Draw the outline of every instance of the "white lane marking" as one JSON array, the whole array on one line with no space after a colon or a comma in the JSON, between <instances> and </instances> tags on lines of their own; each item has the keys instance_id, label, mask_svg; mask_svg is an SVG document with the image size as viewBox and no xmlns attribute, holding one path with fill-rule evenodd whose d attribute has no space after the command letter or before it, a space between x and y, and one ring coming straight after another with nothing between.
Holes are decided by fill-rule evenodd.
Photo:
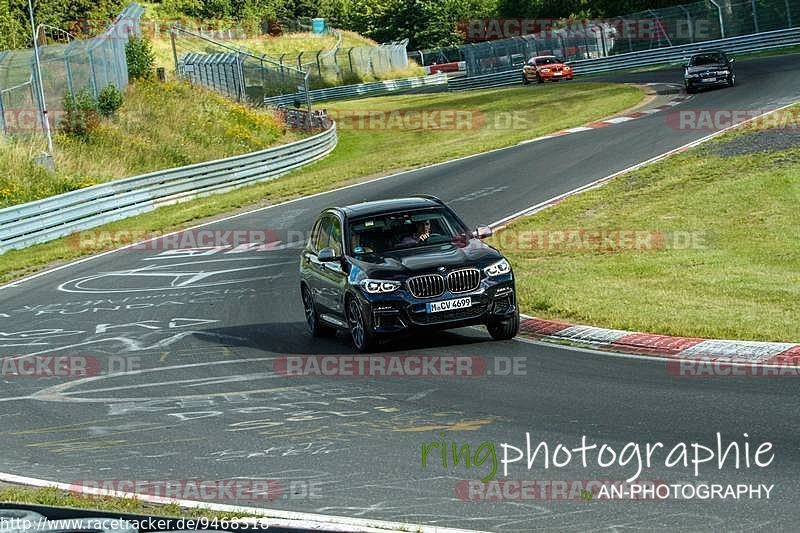
<instances>
[{"instance_id":1,"label":"white lane marking","mask_svg":"<svg viewBox=\"0 0 800 533\"><path fill-rule=\"evenodd\" d=\"M578 126L580 127L576 127L563 130L564 131L570 133L576 133L586 131L590 131L596 128L593 128L585 126Z\"/></svg>"},{"instance_id":2,"label":"white lane marking","mask_svg":"<svg viewBox=\"0 0 800 533\"><path fill-rule=\"evenodd\" d=\"M737 123L698 139L626 168L581 186L517 212L493 223L489 226L496 229L514 219L533 214L565 198L599 186L611 179L654 163L679 152L684 151L704 143L735 128L795 105L796 101L782 106L778 107Z\"/></svg>"}]
</instances>

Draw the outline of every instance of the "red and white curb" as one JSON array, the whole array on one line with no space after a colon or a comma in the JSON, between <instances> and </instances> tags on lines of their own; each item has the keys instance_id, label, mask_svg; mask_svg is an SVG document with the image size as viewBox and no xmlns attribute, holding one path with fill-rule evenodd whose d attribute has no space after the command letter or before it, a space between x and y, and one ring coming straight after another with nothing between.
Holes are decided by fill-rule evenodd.
<instances>
[{"instance_id":1,"label":"red and white curb","mask_svg":"<svg viewBox=\"0 0 800 533\"><path fill-rule=\"evenodd\" d=\"M546 340L572 343L615 352L677 359L698 360L764 365L800 365L800 344L769 342L725 340L715 340L687 337L677 337L569 324L564 322L528 317L524 317L520 330L523 335Z\"/></svg>"},{"instance_id":2,"label":"red and white curb","mask_svg":"<svg viewBox=\"0 0 800 533\"><path fill-rule=\"evenodd\" d=\"M520 142L519 144L526 144L539 141L592 130L615 125L635 120L640 118L658 113L662 111L670 109L692 98L692 95L680 94L672 98L665 104L624 115L617 116L582 126L575 127L562 130L556 132ZM655 84L658 85L666 85L664 84Z\"/></svg>"}]
</instances>

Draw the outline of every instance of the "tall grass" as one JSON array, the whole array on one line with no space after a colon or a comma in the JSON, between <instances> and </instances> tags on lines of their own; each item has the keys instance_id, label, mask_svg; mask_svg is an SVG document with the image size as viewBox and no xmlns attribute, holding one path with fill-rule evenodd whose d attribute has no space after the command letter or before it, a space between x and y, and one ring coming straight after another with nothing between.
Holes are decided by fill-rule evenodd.
<instances>
[{"instance_id":1,"label":"tall grass","mask_svg":"<svg viewBox=\"0 0 800 533\"><path fill-rule=\"evenodd\" d=\"M34 138L4 139L0 145L0 207L26 202L99 183L157 170L232 156L295 140L299 134L289 131L270 113L231 102L214 93L181 83L136 82L126 91L124 104L116 116L102 121L100 127L85 138L79 138L60 133L56 133L54 152L56 171L50 172L32 162L32 158L43 144Z\"/></svg>"}]
</instances>

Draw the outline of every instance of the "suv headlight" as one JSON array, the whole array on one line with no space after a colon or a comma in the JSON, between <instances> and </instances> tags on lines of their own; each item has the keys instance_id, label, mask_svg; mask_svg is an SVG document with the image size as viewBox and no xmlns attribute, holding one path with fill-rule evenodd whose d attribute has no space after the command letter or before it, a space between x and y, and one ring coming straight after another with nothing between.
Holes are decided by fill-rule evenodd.
<instances>
[{"instance_id":1,"label":"suv headlight","mask_svg":"<svg viewBox=\"0 0 800 533\"><path fill-rule=\"evenodd\" d=\"M365 279L360 282L361 287L367 292L371 294L390 293L400 288L401 283L396 281Z\"/></svg>"},{"instance_id":2,"label":"suv headlight","mask_svg":"<svg viewBox=\"0 0 800 533\"><path fill-rule=\"evenodd\" d=\"M488 277L492 277L507 274L511 271L511 267L507 260L503 259L485 268L484 267L484 272Z\"/></svg>"},{"instance_id":3,"label":"suv headlight","mask_svg":"<svg viewBox=\"0 0 800 533\"><path fill-rule=\"evenodd\" d=\"M721 76L730 74L731 73L727 70L720 70L716 72L716 75Z\"/></svg>"}]
</instances>

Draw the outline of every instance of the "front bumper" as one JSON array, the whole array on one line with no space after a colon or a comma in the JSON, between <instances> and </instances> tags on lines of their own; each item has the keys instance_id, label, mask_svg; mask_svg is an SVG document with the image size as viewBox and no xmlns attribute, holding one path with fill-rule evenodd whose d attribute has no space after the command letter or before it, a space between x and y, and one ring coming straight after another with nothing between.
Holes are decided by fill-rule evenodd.
<instances>
[{"instance_id":1,"label":"front bumper","mask_svg":"<svg viewBox=\"0 0 800 533\"><path fill-rule=\"evenodd\" d=\"M516 295L513 276L510 274L492 279L484 279L475 291L455 294L448 292L433 298L416 298L403 288L394 293L379 295L372 295L361 292L359 298L371 332L378 335L388 335L397 334L416 329L448 329L481 324L512 317L516 311ZM465 308L432 313L427 312L427 303L455 299L465 297L471 297L472 306Z\"/></svg>"},{"instance_id":2,"label":"front bumper","mask_svg":"<svg viewBox=\"0 0 800 533\"><path fill-rule=\"evenodd\" d=\"M685 78L685 87L698 88L728 85L730 76L712 76L714 77L702 78Z\"/></svg>"},{"instance_id":3,"label":"front bumper","mask_svg":"<svg viewBox=\"0 0 800 533\"><path fill-rule=\"evenodd\" d=\"M560 75L552 72L544 73L538 73L542 80L546 81L561 80L561 79L568 80L572 80L573 75L571 71L567 72L562 71ZM537 81L537 76L535 70L530 72L523 72L524 75L528 81Z\"/></svg>"}]
</instances>

